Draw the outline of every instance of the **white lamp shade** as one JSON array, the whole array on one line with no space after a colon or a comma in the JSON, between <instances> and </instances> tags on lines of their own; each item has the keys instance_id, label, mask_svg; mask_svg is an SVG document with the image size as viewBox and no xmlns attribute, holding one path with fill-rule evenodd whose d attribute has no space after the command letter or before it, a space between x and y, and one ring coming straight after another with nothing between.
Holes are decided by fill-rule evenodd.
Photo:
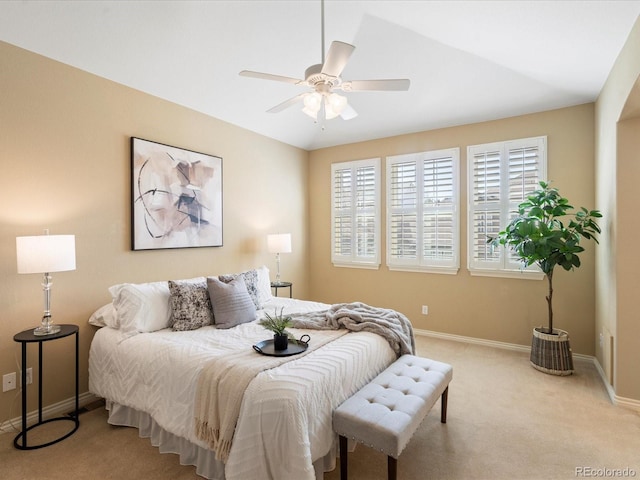
<instances>
[{"instance_id":1,"label":"white lamp shade","mask_svg":"<svg viewBox=\"0 0 640 480\"><path fill-rule=\"evenodd\" d=\"M291 246L291 236L290 232L285 234L271 234L267 236L267 241L268 251L271 253L289 253L292 251Z\"/></svg>"},{"instance_id":2,"label":"white lamp shade","mask_svg":"<svg viewBox=\"0 0 640 480\"><path fill-rule=\"evenodd\" d=\"M18 274L43 273L57 272L75 270L76 266L75 249L75 235L41 235L35 236L16 237L17 267Z\"/></svg>"}]
</instances>

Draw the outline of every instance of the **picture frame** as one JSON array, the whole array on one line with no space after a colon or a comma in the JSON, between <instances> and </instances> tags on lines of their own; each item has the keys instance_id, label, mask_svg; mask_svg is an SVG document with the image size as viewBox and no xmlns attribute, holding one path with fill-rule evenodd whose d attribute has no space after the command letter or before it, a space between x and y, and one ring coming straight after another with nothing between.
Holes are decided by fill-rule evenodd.
<instances>
[{"instance_id":1,"label":"picture frame","mask_svg":"<svg viewBox=\"0 0 640 480\"><path fill-rule=\"evenodd\" d=\"M134 137L131 137L131 152L132 250L147 250L204 247L219 247L223 245L223 225L222 158L220 157Z\"/></svg>"}]
</instances>

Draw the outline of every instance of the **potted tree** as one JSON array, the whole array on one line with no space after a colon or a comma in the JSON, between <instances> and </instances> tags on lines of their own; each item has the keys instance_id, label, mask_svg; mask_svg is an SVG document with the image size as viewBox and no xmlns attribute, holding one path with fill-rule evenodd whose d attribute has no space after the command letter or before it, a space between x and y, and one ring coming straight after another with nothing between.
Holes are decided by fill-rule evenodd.
<instances>
[{"instance_id":1,"label":"potted tree","mask_svg":"<svg viewBox=\"0 0 640 480\"><path fill-rule=\"evenodd\" d=\"M547 278L548 292L546 297L548 314L548 327L534 327L530 363L538 370L557 375L569 375L574 371L568 333L553 327L553 276L555 267L559 266L568 271L580 267L579 254L585 250L580 244L581 239L593 240L598 243L597 236L601 231L595 219L603 217L598 210L588 210L582 207L574 213L569 212L575 208L570 205L567 199L561 196L556 188L551 188L546 182L539 182L539 188L528 196L527 200L519 205L518 214L497 237L487 240L494 245L507 245L526 266L537 265ZM568 223L562 219L570 215Z\"/></svg>"},{"instance_id":2,"label":"potted tree","mask_svg":"<svg viewBox=\"0 0 640 480\"><path fill-rule=\"evenodd\" d=\"M272 316L265 312L265 318L259 321L259 325L263 326L264 328L273 332L274 344L274 350L279 351L288 349L288 340L294 338L291 333L285 329L293 326L291 316L284 316L283 314L284 306L278 315L276 310Z\"/></svg>"}]
</instances>

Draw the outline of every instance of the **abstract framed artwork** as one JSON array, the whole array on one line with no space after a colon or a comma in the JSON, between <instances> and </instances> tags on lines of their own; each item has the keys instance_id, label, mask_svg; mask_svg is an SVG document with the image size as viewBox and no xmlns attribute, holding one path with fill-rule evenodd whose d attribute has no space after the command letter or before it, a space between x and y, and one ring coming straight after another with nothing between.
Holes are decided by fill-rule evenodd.
<instances>
[{"instance_id":1,"label":"abstract framed artwork","mask_svg":"<svg viewBox=\"0 0 640 480\"><path fill-rule=\"evenodd\" d=\"M131 137L131 145L132 233L132 250L144 250L223 246L222 199L222 158L133 137Z\"/></svg>"}]
</instances>

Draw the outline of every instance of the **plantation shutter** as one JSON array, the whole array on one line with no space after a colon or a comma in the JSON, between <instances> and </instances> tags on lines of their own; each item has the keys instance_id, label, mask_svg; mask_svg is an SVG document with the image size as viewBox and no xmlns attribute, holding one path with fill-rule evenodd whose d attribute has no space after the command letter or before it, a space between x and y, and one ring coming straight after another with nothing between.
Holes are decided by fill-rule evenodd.
<instances>
[{"instance_id":1,"label":"plantation shutter","mask_svg":"<svg viewBox=\"0 0 640 480\"><path fill-rule=\"evenodd\" d=\"M469 244L474 268L499 268L501 260L499 249L492 248L487 242L488 237L497 235L500 230L502 219L501 159L501 145L493 144L469 148L468 159L471 159L470 186L469 198L471 199L469 209L470 222L469 229L470 235Z\"/></svg>"},{"instance_id":2,"label":"plantation shutter","mask_svg":"<svg viewBox=\"0 0 640 480\"><path fill-rule=\"evenodd\" d=\"M352 206L352 200L353 182L351 169L346 168L344 169L336 169L333 174L333 239L333 252L335 256L349 258L352 254L352 244L351 240L353 228L352 216L351 212Z\"/></svg>"},{"instance_id":3,"label":"plantation shutter","mask_svg":"<svg viewBox=\"0 0 640 480\"><path fill-rule=\"evenodd\" d=\"M344 266L357 266L373 268L378 268L380 261L380 244L379 240L380 218L380 186L380 159L375 159L332 164L332 261L335 265Z\"/></svg>"},{"instance_id":4,"label":"plantation shutter","mask_svg":"<svg viewBox=\"0 0 640 480\"><path fill-rule=\"evenodd\" d=\"M407 263L417 264L418 252L417 247L418 243L417 194L417 161L391 163L390 186L388 193L389 214L388 225L389 232L388 239L388 262L392 259L402 259Z\"/></svg>"},{"instance_id":5,"label":"plantation shutter","mask_svg":"<svg viewBox=\"0 0 640 480\"><path fill-rule=\"evenodd\" d=\"M487 243L488 238L496 236L518 212L518 205L524 201L531 192L538 188L538 183L546 178L546 136L505 142L472 146L468 147L467 157L469 164L469 204L468 213L469 219L468 264L471 271L493 270L520 271L522 265L516 257L502 247L494 247Z\"/></svg>"},{"instance_id":6,"label":"plantation shutter","mask_svg":"<svg viewBox=\"0 0 640 480\"><path fill-rule=\"evenodd\" d=\"M508 211L507 216L503 221L503 228L518 214L518 205L526 200L528 195L538 188L540 181L547 179L540 176L543 170L547 170L540 164L544 154L544 142L540 139L530 139L510 142L506 142L506 149L508 176ZM508 269L519 269L523 266L512 251L508 251L504 266Z\"/></svg>"},{"instance_id":7,"label":"plantation shutter","mask_svg":"<svg viewBox=\"0 0 640 480\"><path fill-rule=\"evenodd\" d=\"M378 173L377 168L373 165L369 165L356 168L356 203L355 207L356 225L355 232L356 257L360 259L377 259L378 242L377 227L378 222L377 218L378 194Z\"/></svg>"},{"instance_id":8,"label":"plantation shutter","mask_svg":"<svg viewBox=\"0 0 640 480\"><path fill-rule=\"evenodd\" d=\"M457 174L454 179L454 168L453 155L433 158L427 158L423 163L423 196L422 200L423 208L423 258L428 264L458 267L458 221Z\"/></svg>"},{"instance_id":9,"label":"plantation shutter","mask_svg":"<svg viewBox=\"0 0 640 480\"><path fill-rule=\"evenodd\" d=\"M390 269L436 271L455 274L459 266L459 209L458 180L459 149L446 150L388 157L387 163L387 263Z\"/></svg>"}]
</instances>

